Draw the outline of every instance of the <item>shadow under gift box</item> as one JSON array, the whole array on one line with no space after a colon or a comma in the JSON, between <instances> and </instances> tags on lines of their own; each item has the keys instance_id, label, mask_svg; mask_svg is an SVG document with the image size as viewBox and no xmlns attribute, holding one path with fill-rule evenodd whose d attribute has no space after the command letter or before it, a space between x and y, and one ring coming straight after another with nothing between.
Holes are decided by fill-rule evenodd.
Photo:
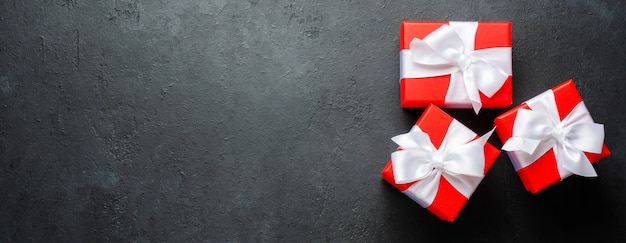
<instances>
[{"instance_id":1,"label":"shadow under gift box","mask_svg":"<svg viewBox=\"0 0 626 243\"><path fill-rule=\"evenodd\" d=\"M561 181L562 179L557 167L556 158L552 148L541 157L531 164L523 168L518 169L517 172L525 188L532 193L536 193L557 182ZM569 80L551 89L554 94L560 120L563 120L576 106L582 99L574 84L573 80ZM531 109L525 102L497 117L495 120L496 132L503 144L513 135L513 128L517 114L520 109ZM603 144L602 153L599 154L583 152L592 164L610 155L610 152L605 144ZM507 153L514 164L517 159L512 151Z\"/></svg>"},{"instance_id":2,"label":"shadow under gift box","mask_svg":"<svg viewBox=\"0 0 626 243\"><path fill-rule=\"evenodd\" d=\"M432 103L439 107L450 108L472 108L471 103L466 103L462 104L446 102L445 98L449 88L451 75L438 76L421 78L400 78L400 99L401 107L406 108L416 108L425 107ZM475 50L500 47L512 47L511 22L478 22L478 27L476 31L475 44ZM449 22L422 22L402 21L400 28L400 50L409 50L411 41L415 38L423 39L431 33L443 25L449 24ZM480 92L480 98L483 108L504 108L509 107L512 103L512 78L510 75L501 88L490 99Z\"/></svg>"},{"instance_id":3,"label":"shadow under gift box","mask_svg":"<svg viewBox=\"0 0 626 243\"><path fill-rule=\"evenodd\" d=\"M442 176L435 198L431 204L425 208L440 218L450 222L454 220L466 203L468 199L456 189ZM427 107L422 115L415 124L424 132L428 134L433 145L438 149L442 143L448 131L449 126L454 119L446 113L432 104ZM403 192L416 182L402 184L396 184L393 172L392 161L390 160L382 171L382 178L396 188ZM484 160L484 174L486 174L500 153L499 149L488 143L484 145L485 162ZM465 127L464 128L469 130L469 128Z\"/></svg>"}]
</instances>

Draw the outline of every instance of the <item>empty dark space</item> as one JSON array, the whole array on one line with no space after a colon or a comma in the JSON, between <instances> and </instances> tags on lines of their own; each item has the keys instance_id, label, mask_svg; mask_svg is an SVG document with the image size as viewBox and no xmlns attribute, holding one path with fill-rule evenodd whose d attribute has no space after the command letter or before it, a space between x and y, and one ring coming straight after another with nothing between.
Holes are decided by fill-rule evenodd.
<instances>
[{"instance_id":1,"label":"empty dark space","mask_svg":"<svg viewBox=\"0 0 626 243\"><path fill-rule=\"evenodd\" d=\"M624 142L626 138L626 14L624 1L575 0L567 1L357 1L255 0L243 1L109 0L2 0L0 10L0 242L168 242L260 242L312 242L327 241L372 242L617 242L626 239L626 171ZM514 106L572 77L596 122L605 124L606 142L613 154L595 164L599 178L571 177L535 195L526 192L507 156L503 152L453 224L441 220L383 181L379 173L397 146L389 138L407 131L424 110L399 108L399 25L402 20L512 21ZM477 116L470 110L445 110L481 135L491 129L495 117L508 109L485 109ZM498 147L502 144L495 135L489 141Z\"/></svg>"}]
</instances>

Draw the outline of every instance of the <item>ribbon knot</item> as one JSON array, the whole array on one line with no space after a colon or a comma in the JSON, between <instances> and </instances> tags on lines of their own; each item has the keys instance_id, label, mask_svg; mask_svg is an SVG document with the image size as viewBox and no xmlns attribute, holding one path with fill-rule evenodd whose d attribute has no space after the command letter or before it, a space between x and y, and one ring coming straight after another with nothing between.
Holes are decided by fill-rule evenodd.
<instances>
[{"instance_id":1,"label":"ribbon knot","mask_svg":"<svg viewBox=\"0 0 626 243\"><path fill-rule=\"evenodd\" d=\"M432 163L432 166L433 170L442 170L444 169L444 165L443 162L442 162L438 160L434 159Z\"/></svg>"},{"instance_id":2,"label":"ribbon knot","mask_svg":"<svg viewBox=\"0 0 626 243\"><path fill-rule=\"evenodd\" d=\"M594 123L583 101L579 102L568 115L560 122L554 94L550 91L541 95L537 99L528 101L527 105L533 110L523 109L518 110L513 127L513 136L506 141L502 149L508 151L516 152L519 159L518 163L521 168L528 166L552 149L555 155L558 170L562 178L570 173L588 177L596 177L597 175L593 167L584 152L600 154L602 150L604 138L604 128L602 124Z\"/></svg>"},{"instance_id":3,"label":"ribbon knot","mask_svg":"<svg viewBox=\"0 0 626 243\"><path fill-rule=\"evenodd\" d=\"M401 52L401 78L421 78L445 75L451 75L449 88L446 94L446 101L451 100L461 103L470 103L477 114L482 106L480 92L490 98L501 88L512 72L511 67L511 47L499 47L474 50L475 34L479 23L473 22L450 22L450 25L443 25L423 39L415 38L411 41L409 50Z\"/></svg>"},{"instance_id":4,"label":"ribbon knot","mask_svg":"<svg viewBox=\"0 0 626 243\"><path fill-rule=\"evenodd\" d=\"M463 53L461 53L456 61L456 64L459 69L464 72L468 70L475 60L477 60L477 58L471 56Z\"/></svg>"},{"instance_id":5,"label":"ribbon knot","mask_svg":"<svg viewBox=\"0 0 626 243\"><path fill-rule=\"evenodd\" d=\"M565 144L567 141L567 133L561 128L557 126L558 127L553 128L551 132L550 131L549 136L555 139L560 143L561 143Z\"/></svg>"},{"instance_id":6,"label":"ribbon knot","mask_svg":"<svg viewBox=\"0 0 626 243\"><path fill-rule=\"evenodd\" d=\"M461 193L468 198L484 176L485 159L484 154L484 146L494 130L477 139L471 140L477 136L455 120L451 125L442 143L438 149L432 144L428 134L424 133L416 125L414 131L393 137L392 140L400 146L401 150L391 153L393 172L396 183L401 184L415 182L407 191L415 190L412 197L423 206L428 205L434 198L437 192L441 177L443 177Z\"/></svg>"}]
</instances>

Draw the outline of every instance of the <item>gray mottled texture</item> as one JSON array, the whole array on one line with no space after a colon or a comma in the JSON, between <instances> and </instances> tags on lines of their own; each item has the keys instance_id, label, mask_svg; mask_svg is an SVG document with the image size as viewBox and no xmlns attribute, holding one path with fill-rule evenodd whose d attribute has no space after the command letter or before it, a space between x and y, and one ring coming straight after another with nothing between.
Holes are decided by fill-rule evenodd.
<instances>
[{"instance_id":1,"label":"gray mottled texture","mask_svg":"<svg viewBox=\"0 0 626 243\"><path fill-rule=\"evenodd\" d=\"M251 0L247 1L105 0L0 0L0 207L0 242L43 241L83 242L102 241L377 241L452 241L517 242L614 240L626 238L626 175L625 154L626 128L624 111L626 67L626 14L623 1L359 1ZM569 78L574 78L595 120L606 124L606 141L614 155L596 164L599 179L572 177L534 196L526 192L505 155L499 159L454 223L443 222L380 179L380 171L396 146L388 138L406 131L423 110L401 110L398 100L398 27L401 20L480 20L513 22L514 104L521 102ZM449 110L451 114L479 132L486 132L502 109L491 109L477 117L469 110Z\"/></svg>"}]
</instances>

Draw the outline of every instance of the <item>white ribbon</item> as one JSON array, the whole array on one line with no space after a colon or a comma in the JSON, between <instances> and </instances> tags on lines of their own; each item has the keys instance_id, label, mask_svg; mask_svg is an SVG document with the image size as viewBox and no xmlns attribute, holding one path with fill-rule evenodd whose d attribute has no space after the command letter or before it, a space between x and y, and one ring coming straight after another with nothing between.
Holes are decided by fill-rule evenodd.
<instances>
[{"instance_id":1,"label":"white ribbon","mask_svg":"<svg viewBox=\"0 0 626 243\"><path fill-rule=\"evenodd\" d=\"M561 121L559 116L553 91L549 90L525 103L532 109L519 109L513 127L513 136L507 140L502 149L510 152L516 171L531 164L547 152L552 149L556 158L557 168L562 179L574 174L589 177L596 177L597 175L593 167L583 152L601 153L604 139L604 126L593 121L586 107L582 101Z\"/></svg>"},{"instance_id":2,"label":"white ribbon","mask_svg":"<svg viewBox=\"0 0 626 243\"><path fill-rule=\"evenodd\" d=\"M450 85L445 98L446 107L455 108L467 108L469 103L477 114L482 106L479 91L490 98L497 92L512 73L511 60L511 47L502 47L474 50L475 37L478 26L477 22L453 22L448 25L443 25L422 40L414 38L410 44L410 49L400 51L400 78L417 78L432 77L444 75L451 75Z\"/></svg>"},{"instance_id":3,"label":"white ribbon","mask_svg":"<svg viewBox=\"0 0 626 243\"><path fill-rule=\"evenodd\" d=\"M475 140L476 134L471 131L454 119L449 127L441 145L438 149L433 145L428 134L424 133L416 126L408 133L396 136L391 139L403 149L392 153L392 164L394 177L397 184L403 184L417 181L408 188L404 193L422 206L427 207L432 203L437 193L440 182L442 176L464 196L469 198L484 176L485 159L484 154L484 146L494 130Z\"/></svg>"}]
</instances>

